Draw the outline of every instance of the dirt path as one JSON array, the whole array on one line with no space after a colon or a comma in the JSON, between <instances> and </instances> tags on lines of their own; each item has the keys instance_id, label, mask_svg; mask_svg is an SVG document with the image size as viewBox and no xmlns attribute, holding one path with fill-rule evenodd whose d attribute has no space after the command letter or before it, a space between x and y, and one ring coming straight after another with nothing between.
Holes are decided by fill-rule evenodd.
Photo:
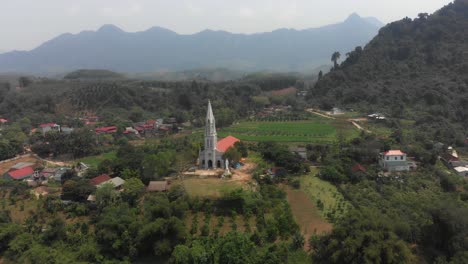
<instances>
[{"instance_id":1,"label":"dirt path","mask_svg":"<svg viewBox=\"0 0 468 264\"><path fill-rule=\"evenodd\" d=\"M252 172L256 167L257 165L253 163L246 163L244 166L239 169L235 170L232 170L232 177L230 181L234 181L249 182L252 180Z\"/></svg>"},{"instance_id":2,"label":"dirt path","mask_svg":"<svg viewBox=\"0 0 468 264\"><path fill-rule=\"evenodd\" d=\"M297 223L299 225L301 232L305 239L304 249L307 251L311 248L308 243L308 239L314 234L318 234L318 235L331 232L333 226L329 223L321 216L319 211L315 204L309 197L306 193L301 190L295 190L290 187L284 187L287 194L287 199Z\"/></svg>"},{"instance_id":3,"label":"dirt path","mask_svg":"<svg viewBox=\"0 0 468 264\"><path fill-rule=\"evenodd\" d=\"M372 133L372 131L365 129L359 125L359 124L354 121L350 121L352 120L349 121L358 129L364 131L368 133Z\"/></svg>"},{"instance_id":4,"label":"dirt path","mask_svg":"<svg viewBox=\"0 0 468 264\"><path fill-rule=\"evenodd\" d=\"M318 115L325 118L332 119L334 119L332 120L337 119L328 115L323 114L319 112L314 109L306 109L306 111L311 113L314 114Z\"/></svg>"}]
</instances>

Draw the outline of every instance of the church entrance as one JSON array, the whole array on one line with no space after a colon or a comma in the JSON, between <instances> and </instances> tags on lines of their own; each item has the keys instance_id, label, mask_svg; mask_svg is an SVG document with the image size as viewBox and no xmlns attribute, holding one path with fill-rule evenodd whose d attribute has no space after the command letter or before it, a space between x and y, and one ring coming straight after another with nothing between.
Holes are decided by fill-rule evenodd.
<instances>
[{"instance_id":1,"label":"church entrance","mask_svg":"<svg viewBox=\"0 0 468 264\"><path fill-rule=\"evenodd\" d=\"M212 168L213 166L213 162L214 161L210 160L208 162L208 168Z\"/></svg>"},{"instance_id":2,"label":"church entrance","mask_svg":"<svg viewBox=\"0 0 468 264\"><path fill-rule=\"evenodd\" d=\"M217 162L217 168L221 168L221 162L219 159Z\"/></svg>"}]
</instances>

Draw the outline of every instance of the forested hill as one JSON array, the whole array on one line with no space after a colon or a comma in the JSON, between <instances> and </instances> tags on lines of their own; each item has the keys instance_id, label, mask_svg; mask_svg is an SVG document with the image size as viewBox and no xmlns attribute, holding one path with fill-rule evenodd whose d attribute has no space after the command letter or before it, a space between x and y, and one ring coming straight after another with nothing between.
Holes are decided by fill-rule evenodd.
<instances>
[{"instance_id":1,"label":"forested hill","mask_svg":"<svg viewBox=\"0 0 468 264\"><path fill-rule=\"evenodd\" d=\"M125 32L114 25L105 25L97 31L84 31L78 34L63 34L30 51L18 51L0 54L0 72L60 73L85 68L106 69L122 72L139 72L172 71L221 67L246 71L266 70L287 71L311 71L318 67L330 62L330 55L334 50L345 51L357 45L363 45L376 35L381 24L374 18L363 18L354 13L344 22L323 27L302 30L286 29L279 29L272 32L259 33L250 35L208 30L189 35L181 35L167 29L156 27L140 32Z\"/></svg>"},{"instance_id":2,"label":"forested hill","mask_svg":"<svg viewBox=\"0 0 468 264\"><path fill-rule=\"evenodd\" d=\"M384 112L388 115L399 117L410 117L415 119L420 123L443 123L447 120L468 127L468 0L457 0L431 15L419 14L419 18L413 20L408 18L392 23L381 29L379 33L364 49L358 48L347 54L346 60L333 71L322 78L311 91L308 99L315 104L326 108L336 105L343 105L373 111Z\"/></svg>"}]
</instances>

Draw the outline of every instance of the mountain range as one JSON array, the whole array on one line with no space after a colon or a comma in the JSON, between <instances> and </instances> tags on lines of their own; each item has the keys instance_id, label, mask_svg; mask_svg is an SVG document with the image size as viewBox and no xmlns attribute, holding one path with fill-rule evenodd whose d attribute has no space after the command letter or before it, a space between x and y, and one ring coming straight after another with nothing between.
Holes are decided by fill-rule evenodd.
<instances>
[{"instance_id":1,"label":"mountain range","mask_svg":"<svg viewBox=\"0 0 468 264\"><path fill-rule=\"evenodd\" d=\"M195 34L183 35L161 27L153 27L145 31L137 32L126 32L113 25L105 25L96 31L83 31L77 34L66 33L48 41L30 51L16 51L0 54L0 72L18 72L48 74L61 73L78 69L105 69L128 73L142 72L177 71L194 69L223 67L236 70L310 71L325 64L330 64L331 53L338 50L343 54L357 46L364 45L377 34L379 29L383 24L375 18L363 18L356 14L352 14L343 22L326 26L301 30L289 29L280 29L270 32L250 34L237 34L221 31L205 30Z\"/></svg>"}]
</instances>

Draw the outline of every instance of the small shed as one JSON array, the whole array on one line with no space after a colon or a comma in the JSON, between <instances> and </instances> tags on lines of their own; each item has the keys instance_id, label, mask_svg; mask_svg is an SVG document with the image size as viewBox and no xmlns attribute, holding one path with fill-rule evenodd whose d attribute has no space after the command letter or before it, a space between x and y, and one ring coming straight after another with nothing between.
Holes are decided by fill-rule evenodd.
<instances>
[{"instance_id":1,"label":"small shed","mask_svg":"<svg viewBox=\"0 0 468 264\"><path fill-rule=\"evenodd\" d=\"M150 192L163 192L168 191L169 187L169 185L168 181L150 181L149 186L148 184L147 191Z\"/></svg>"}]
</instances>

